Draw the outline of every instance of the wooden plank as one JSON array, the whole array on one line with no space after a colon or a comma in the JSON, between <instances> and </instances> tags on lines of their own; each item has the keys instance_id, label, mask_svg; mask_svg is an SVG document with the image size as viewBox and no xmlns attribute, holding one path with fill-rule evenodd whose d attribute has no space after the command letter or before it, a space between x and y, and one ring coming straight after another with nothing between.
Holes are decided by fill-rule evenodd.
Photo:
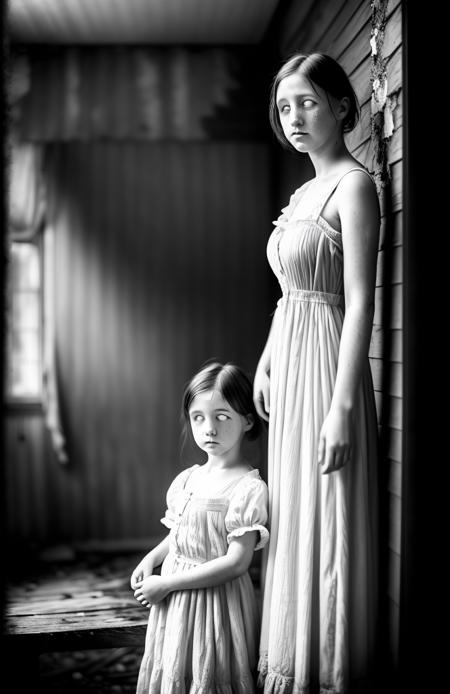
<instances>
[{"instance_id":1,"label":"wooden plank","mask_svg":"<svg viewBox=\"0 0 450 694\"><path fill-rule=\"evenodd\" d=\"M48 618L62 614L83 613L83 617L89 612L95 612L109 610L134 609L136 602L130 587L130 596L106 596L100 592L87 593L77 594L76 596L53 600L42 600L28 601L25 603L12 602L8 605L7 614L9 617L20 616L33 616L44 615Z\"/></svg>"},{"instance_id":2,"label":"wooden plank","mask_svg":"<svg viewBox=\"0 0 450 694\"><path fill-rule=\"evenodd\" d=\"M398 6L400 6L403 0L389 0L388 3L386 11L386 17L389 19L390 16L394 13Z\"/></svg>"},{"instance_id":3,"label":"wooden plank","mask_svg":"<svg viewBox=\"0 0 450 694\"><path fill-rule=\"evenodd\" d=\"M93 628L88 627L80 630L78 621L73 629L70 623L57 625L60 629L48 630L44 620L38 621L28 625L28 629L18 629L13 632L7 622L4 637L5 645L10 646L22 651L51 652L69 650L82 650L94 648L115 648L127 646L136 646L141 647L145 641L145 637L148 618L144 621L122 619L115 617L109 625L105 618L105 614L100 612L99 617L102 621L103 626L99 628L98 624Z\"/></svg>"},{"instance_id":4,"label":"wooden plank","mask_svg":"<svg viewBox=\"0 0 450 694\"><path fill-rule=\"evenodd\" d=\"M352 146L351 137L351 132L345 137L347 145L353 155L361 164L367 168L370 173L374 172L373 167L373 147L370 138L370 130L364 135L366 135L365 139L357 139L357 135L354 136L357 142L355 147ZM361 128L358 124L357 129Z\"/></svg>"},{"instance_id":5,"label":"wooden plank","mask_svg":"<svg viewBox=\"0 0 450 694\"><path fill-rule=\"evenodd\" d=\"M397 284L388 288L384 287L377 287L375 290L375 310L373 324L386 327L384 315L386 312L383 302L389 300L390 308L390 318L389 327L395 329L402 329L403 325L403 319L402 315L403 311L403 284Z\"/></svg>"},{"instance_id":6,"label":"wooden plank","mask_svg":"<svg viewBox=\"0 0 450 694\"><path fill-rule=\"evenodd\" d=\"M389 503L389 541L388 539L389 546L394 552L400 555L401 551L401 498L396 495L390 494Z\"/></svg>"},{"instance_id":7,"label":"wooden plank","mask_svg":"<svg viewBox=\"0 0 450 694\"><path fill-rule=\"evenodd\" d=\"M402 462L402 432L398 430L394 429L389 429L389 438L388 455L390 459L400 463Z\"/></svg>"},{"instance_id":8,"label":"wooden plank","mask_svg":"<svg viewBox=\"0 0 450 694\"><path fill-rule=\"evenodd\" d=\"M402 46L399 46L389 59L386 66L387 71L388 91L389 95L403 88L402 58Z\"/></svg>"},{"instance_id":9,"label":"wooden plank","mask_svg":"<svg viewBox=\"0 0 450 694\"><path fill-rule=\"evenodd\" d=\"M378 287L387 284L395 284L402 283L403 279L403 246L397 246L387 250L381 250L378 254L376 285ZM390 256L387 261L390 266L390 270L389 277L385 277L384 274L386 266L386 257L387 253Z\"/></svg>"},{"instance_id":10,"label":"wooden plank","mask_svg":"<svg viewBox=\"0 0 450 694\"><path fill-rule=\"evenodd\" d=\"M8 587L6 595L8 601L24 600L29 601L35 599L39 600L44 599L63 599L76 595L93 594L104 595L104 591L115 591L116 594L120 593L127 594L129 587L129 577L125 576L118 578L105 579L100 576L86 574L81 576L74 575L73 577L43 577L34 582Z\"/></svg>"},{"instance_id":11,"label":"wooden plank","mask_svg":"<svg viewBox=\"0 0 450 694\"><path fill-rule=\"evenodd\" d=\"M349 3L341 2L339 8L338 4L320 0L313 4L313 9L311 13L311 3L307 3L306 8L304 3L297 7L298 3L292 2L284 18L284 35L282 39L283 53L289 53L297 49L300 44L305 51L316 50L323 50L339 58L342 47L348 45L353 37L364 28L370 38L370 28L371 12L370 3ZM389 23L396 24L391 18L400 4L402 0L392 0L388 5L386 14Z\"/></svg>"},{"instance_id":12,"label":"wooden plank","mask_svg":"<svg viewBox=\"0 0 450 694\"><path fill-rule=\"evenodd\" d=\"M22 616L5 614L5 633L12 635L18 634L29 635L44 633L49 634L55 633L101 631L108 629L116 630L120 627L141 626L146 624L148 620L148 609L142 607L136 602L136 607L119 610L91 610L72 613L39 614Z\"/></svg>"},{"instance_id":13,"label":"wooden plank","mask_svg":"<svg viewBox=\"0 0 450 694\"><path fill-rule=\"evenodd\" d=\"M370 116L371 109L370 105L372 94L372 86L371 71L372 59L370 53L364 59L349 76L359 100L361 110L366 109ZM397 91L399 100L402 94L402 57L401 46L398 46L393 54L387 59L386 66L388 89L388 96ZM402 113L399 114L398 126L402 123ZM403 110L400 103L400 110Z\"/></svg>"},{"instance_id":14,"label":"wooden plank","mask_svg":"<svg viewBox=\"0 0 450 694\"><path fill-rule=\"evenodd\" d=\"M347 46L355 35L368 25L371 15L370 6L367 2L355 3L357 2L350 3L346 2L343 6L339 14L334 21L328 23L327 27L319 40L319 45L332 54L339 60L340 55L339 49L341 46L341 51Z\"/></svg>"},{"instance_id":15,"label":"wooden plank","mask_svg":"<svg viewBox=\"0 0 450 694\"><path fill-rule=\"evenodd\" d=\"M394 429L403 430L403 398L391 397L389 401L389 426Z\"/></svg>"},{"instance_id":16,"label":"wooden plank","mask_svg":"<svg viewBox=\"0 0 450 694\"><path fill-rule=\"evenodd\" d=\"M287 13L283 29L284 36L281 37L281 50L284 55L289 54L298 49L298 46L302 46L302 51L309 52L318 49L321 44L320 39L324 29L335 22L342 12L342 6L346 3L342 0L339 2L331 3L327 0L318 0L308 5L308 14L299 14L297 19L298 2L294 1L290 8L294 11Z\"/></svg>"},{"instance_id":17,"label":"wooden plank","mask_svg":"<svg viewBox=\"0 0 450 694\"><path fill-rule=\"evenodd\" d=\"M403 408L403 402L402 398L387 396L383 393L379 391L375 391L375 397L379 424L386 424L385 420L385 416L383 412L383 407L387 398L388 402L389 412L387 425L391 428L394 429L402 430L403 426L402 412Z\"/></svg>"},{"instance_id":18,"label":"wooden plank","mask_svg":"<svg viewBox=\"0 0 450 694\"><path fill-rule=\"evenodd\" d=\"M19 584L8 590L5 611L5 635L16 649L22 647L39 651L110 647L130 645L142 645L149 612L137 602L124 576L102 576L101 572L78 570L74 568L73 577L43 576L35 582Z\"/></svg>"},{"instance_id":19,"label":"wooden plank","mask_svg":"<svg viewBox=\"0 0 450 694\"><path fill-rule=\"evenodd\" d=\"M349 76L353 87L357 96L361 108L368 103L370 108L370 102L372 90L371 71L371 56L367 55L364 59L352 72Z\"/></svg>"},{"instance_id":20,"label":"wooden plank","mask_svg":"<svg viewBox=\"0 0 450 694\"><path fill-rule=\"evenodd\" d=\"M395 604L399 605L400 601L400 556L391 550L388 550L388 587L387 594Z\"/></svg>"},{"instance_id":21,"label":"wooden plank","mask_svg":"<svg viewBox=\"0 0 450 694\"><path fill-rule=\"evenodd\" d=\"M328 46L328 51L337 57L340 63L342 53L347 50L359 33L363 34L365 42L369 43L370 38L371 18L371 9L369 3L362 2L356 10L351 12L348 11L353 9L351 4L346 5L341 13L338 21L331 24L328 30L323 36L320 41L321 45ZM339 54L339 47L343 48L342 52ZM352 75L350 69L347 74ZM360 53L355 53L358 57Z\"/></svg>"},{"instance_id":22,"label":"wooden plank","mask_svg":"<svg viewBox=\"0 0 450 694\"><path fill-rule=\"evenodd\" d=\"M389 248L403 244L403 215L401 210L397 210L393 215L392 223L389 229L387 225L387 221L385 216L382 217L381 222L379 248L381 250L388 246Z\"/></svg>"},{"instance_id":23,"label":"wooden plank","mask_svg":"<svg viewBox=\"0 0 450 694\"><path fill-rule=\"evenodd\" d=\"M353 70L361 63L362 63L371 52L370 43L370 26L367 26L365 30L360 31L346 47L344 52L339 55L339 62L348 75L351 75Z\"/></svg>"},{"instance_id":24,"label":"wooden plank","mask_svg":"<svg viewBox=\"0 0 450 694\"><path fill-rule=\"evenodd\" d=\"M347 145L357 159L362 162L370 172L374 172L377 168L374 147L371 135L370 110L366 105L361 112L361 119L354 131L345 136ZM390 166L402 160L403 152L403 132L402 127L395 125L398 112L397 108L394 111L394 131L391 137L387 141L387 161Z\"/></svg>"},{"instance_id":25,"label":"wooden plank","mask_svg":"<svg viewBox=\"0 0 450 694\"><path fill-rule=\"evenodd\" d=\"M386 346L384 341L386 337L384 329L378 325L374 325L372 331L371 340L369 350L369 356L373 358L384 359L388 359L389 361L401 363L403 360L403 330L389 330L388 336L389 342L389 354L383 353Z\"/></svg>"},{"instance_id":26,"label":"wooden plank","mask_svg":"<svg viewBox=\"0 0 450 694\"><path fill-rule=\"evenodd\" d=\"M385 28L382 52L384 58L387 58L393 54L402 43L402 7L400 2L395 11L391 13L387 20Z\"/></svg>"},{"instance_id":27,"label":"wooden plank","mask_svg":"<svg viewBox=\"0 0 450 694\"><path fill-rule=\"evenodd\" d=\"M396 461L389 461L390 465L389 470L389 477L388 488L391 493L399 497L403 496L402 495L402 464Z\"/></svg>"},{"instance_id":28,"label":"wooden plank","mask_svg":"<svg viewBox=\"0 0 450 694\"><path fill-rule=\"evenodd\" d=\"M374 390L382 392L383 382L383 373L388 367L390 372L389 395L401 398L403 394L402 383L403 369L402 364L394 363L395 362L387 364L380 359L377 359L369 357L373 380Z\"/></svg>"},{"instance_id":29,"label":"wooden plank","mask_svg":"<svg viewBox=\"0 0 450 694\"><path fill-rule=\"evenodd\" d=\"M399 113L401 114L398 105L394 110L393 114L394 122L394 132L387 142L387 159L389 164L391 165L401 161L403 157L403 126L398 124Z\"/></svg>"}]
</instances>

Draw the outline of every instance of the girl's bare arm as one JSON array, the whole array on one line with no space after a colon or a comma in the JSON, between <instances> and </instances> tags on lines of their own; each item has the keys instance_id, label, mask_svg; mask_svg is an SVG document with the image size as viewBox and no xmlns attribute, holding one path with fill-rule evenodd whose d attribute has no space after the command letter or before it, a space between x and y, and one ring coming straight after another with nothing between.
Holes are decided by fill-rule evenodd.
<instances>
[{"instance_id":1,"label":"girl's bare arm","mask_svg":"<svg viewBox=\"0 0 450 694\"><path fill-rule=\"evenodd\" d=\"M344 263L345 314L340 344L336 380L329 412L322 428L319 444L319 460L323 465L323 472L327 473L338 469L351 459L351 418L362 373L368 354L374 311L374 300L377 254L379 237L380 217L378 199L373 184L367 176L355 172L348 175L343 179L336 193L338 209L341 222Z\"/></svg>"},{"instance_id":2,"label":"girl's bare arm","mask_svg":"<svg viewBox=\"0 0 450 694\"><path fill-rule=\"evenodd\" d=\"M138 586L146 577L151 575L155 567L159 566L163 562L169 551L169 533L165 538L142 559L133 572L131 578L130 583L133 590L137 589Z\"/></svg>"},{"instance_id":3,"label":"girl's bare arm","mask_svg":"<svg viewBox=\"0 0 450 694\"><path fill-rule=\"evenodd\" d=\"M135 597L144 605L158 603L173 591L213 587L233 580L247 571L251 561L258 536L258 531L254 530L246 533L240 537L234 538L230 543L226 555L213 559L186 571L165 576L149 576L135 592Z\"/></svg>"}]
</instances>

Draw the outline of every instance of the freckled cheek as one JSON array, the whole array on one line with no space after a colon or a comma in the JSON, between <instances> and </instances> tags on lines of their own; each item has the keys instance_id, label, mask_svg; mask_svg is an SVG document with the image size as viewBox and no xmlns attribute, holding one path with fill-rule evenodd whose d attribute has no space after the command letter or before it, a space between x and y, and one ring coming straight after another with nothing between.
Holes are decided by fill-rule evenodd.
<instances>
[{"instance_id":1,"label":"freckled cheek","mask_svg":"<svg viewBox=\"0 0 450 694\"><path fill-rule=\"evenodd\" d=\"M226 423L224 423L218 426L218 435L224 438L229 438L233 433L233 427Z\"/></svg>"},{"instance_id":2,"label":"freckled cheek","mask_svg":"<svg viewBox=\"0 0 450 694\"><path fill-rule=\"evenodd\" d=\"M321 125L321 119L319 114L315 113L311 113L309 119L309 124L310 128L315 129L320 129Z\"/></svg>"}]
</instances>

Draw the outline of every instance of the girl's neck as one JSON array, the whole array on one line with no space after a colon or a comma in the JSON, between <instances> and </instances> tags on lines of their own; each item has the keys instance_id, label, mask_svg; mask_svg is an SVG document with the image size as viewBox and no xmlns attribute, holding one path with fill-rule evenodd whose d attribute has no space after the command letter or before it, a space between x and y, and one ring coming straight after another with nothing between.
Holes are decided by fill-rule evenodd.
<instances>
[{"instance_id":1,"label":"girl's neck","mask_svg":"<svg viewBox=\"0 0 450 694\"><path fill-rule=\"evenodd\" d=\"M223 456L217 456L209 455L204 467L212 472L219 471L225 471L238 470L242 468L246 468L251 469L251 467L241 454L235 455L231 457Z\"/></svg>"},{"instance_id":2,"label":"girl's neck","mask_svg":"<svg viewBox=\"0 0 450 694\"><path fill-rule=\"evenodd\" d=\"M356 161L349 152L342 138L339 138L337 141L331 144L325 149L309 153L310 159L314 167L317 179L324 179L335 174L344 164L348 164Z\"/></svg>"},{"instance_id":3,"label":"girl's neck","mask_svg":"<svg viewBox=\"0 0 450 694\"><path fill-rule=\"evenodd\" d=\"M219 493L227 487L235 483L241 478L255 469L245 460L236 463L230 467L226 466L219 467L210 465L215 461L209 459L206 463L198 467L189 478L188 487L189 491L205 496L213 496Z\"/></svg>"}]
</instances>

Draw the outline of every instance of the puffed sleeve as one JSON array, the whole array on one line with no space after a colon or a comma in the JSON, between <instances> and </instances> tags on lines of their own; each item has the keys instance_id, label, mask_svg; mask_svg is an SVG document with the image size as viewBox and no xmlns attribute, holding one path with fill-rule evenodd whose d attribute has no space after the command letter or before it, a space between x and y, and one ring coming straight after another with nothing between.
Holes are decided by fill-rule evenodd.
<instances>
[{"instance_id":1,"label":"puffed sleeve","mask_svg":"<svg viewBox=\"0 0 450 694\"><path fill-rule=\"evenodd\" d=\"M168 528L171 529L175 523L177 502L181 491L184 489L185 484L193 469L194 466L185 470L184 470L176 476L170 485L167 492L166 497L167 508L164 517L160 519L162 524Z\"/></svg>"},{"instance_id":2,"label":"puffed sleeve","mask_svg":"<svg viewBox=\"0 0 450 694\"><path fill-rule=\"evenodd\" d=\"M239 485L231 499L225 519L225 524L227 531L227 538L228 544L235 537L241 537L244 533L256 530L259 532L259 540L255 547L255 551L265 546L269 539L269 532L266 526L268 519L268 491L267 486L261 478L254 478L245 484Z\"/></svg>"}]
</instances>

